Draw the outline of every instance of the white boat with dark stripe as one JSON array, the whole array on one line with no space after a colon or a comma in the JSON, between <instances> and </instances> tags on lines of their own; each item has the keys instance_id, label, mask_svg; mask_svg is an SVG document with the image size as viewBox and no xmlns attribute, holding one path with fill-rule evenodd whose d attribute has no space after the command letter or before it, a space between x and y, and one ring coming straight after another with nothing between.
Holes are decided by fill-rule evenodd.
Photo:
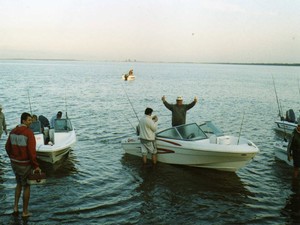
<instances>
[{"instance_id":1,"label":"white boat with dark stripe","mask_svg":"<svg viewBox=\"0 0 300 225\"><path fill-rule=\"evenodd\" d=\"M162 130L156 133L156 143L158 151L157 158L159 162L171 164L205 168L234 172L246 165L259 151L258 147L252 142L242 137L238 137L225 135L209 121L199 125L192 123L183 125ZM141 157L141 153L140 140L138 136L123 139L121 143L125 153ZM149 160L152 156L148 154Z\"/></svg>"}]
</instances>

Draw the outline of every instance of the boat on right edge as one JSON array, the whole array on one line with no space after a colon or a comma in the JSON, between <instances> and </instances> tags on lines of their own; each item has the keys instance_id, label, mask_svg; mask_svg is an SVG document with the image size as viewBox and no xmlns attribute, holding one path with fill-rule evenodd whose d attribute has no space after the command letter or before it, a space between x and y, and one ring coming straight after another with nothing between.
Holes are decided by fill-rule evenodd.
<instances>
[{"instance_id":1,"label":"boat on right edge","mask_svg":"<svg viewBox=\"0 0 300 225\"><path fill-rule=\"evenodd\" d=\"M287 163L288 165L293 166L292 160L290 161L288 161L287 154L288 141L286 140L282 140L284 141L277 141L274 143L275 155L278 159Z\"/></svg>"},{"instance_id":2,"label":"boat on right edge","mask_svg":"<svg viewBox=\"0 0 300 225\"><path fill-rule=\"evenodd\" d=\"M291 135L293 131L297 126L297 122L295 114L293 110L294 109L288 109L290 110L286 111L286 117L281 116L280 119L280 120L275 121L275 125L274 129L277 131L281 132L288 135Z\"/></svg>"}]
</instances>

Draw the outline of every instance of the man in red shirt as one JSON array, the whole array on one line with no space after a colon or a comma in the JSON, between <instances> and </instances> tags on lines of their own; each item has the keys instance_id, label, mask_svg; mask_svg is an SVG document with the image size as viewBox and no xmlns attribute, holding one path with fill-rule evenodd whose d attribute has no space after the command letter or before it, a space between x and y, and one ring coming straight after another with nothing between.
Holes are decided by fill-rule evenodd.
<instances>
[{"instance_id":1,"label":"man in red shirt","mask_svg":"<svg viewBox=\"0 0 300 225\"><path fill-rule=\"evenodd\" d=\"M35 138L33 132L29 128L32 122L32 116L28 113L23 113L21 116L21 124L12 130L7 140L5 148L8 155L11 161L11 165L16 177L17 184L15 190L14 214L18 214L18 204L21 194L23 186L23 208L22 217L27 217L31 215L28 211L28 208L30 196L30 186L27 182L27 177L33 170L41 172L36 157L36 143Z\"/></svg>"}]
</instances>

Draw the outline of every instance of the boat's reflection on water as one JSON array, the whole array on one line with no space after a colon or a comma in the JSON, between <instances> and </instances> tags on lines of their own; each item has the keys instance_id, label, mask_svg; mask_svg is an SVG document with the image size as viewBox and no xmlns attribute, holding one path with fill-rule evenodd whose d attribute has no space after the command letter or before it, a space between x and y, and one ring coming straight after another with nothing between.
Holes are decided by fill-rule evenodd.
<instances>
[{"instance_id":1,"label":"boat's reflection on water","mask_svg":"<svg viewBox=\"0 0 300 225\"><path fill-rule=\"evenodd\" d=\"M151 187L154 189L160 188L162 192L166 191L178 194L186 197L189 195L201 194L201 197L207 196L209 198L234 198L238 201L240 195L241 199L242 199L253 194L244 186L244 184L236 173L232 172L217 171L217 170L174 165L159 163L155 166L151 165L151 161L148 161L148 165L144 166L142 164L141 158L125 154L121 160L125 169L139 180L141 180L138 191L144 191L149 193Z\"/></svg>"},{"instance_id":2,"label":"boat's reflection on water","mask_svg":"<svg viewBox=\"0 0 300 225\"><path fill-rule=\"evenodd\" d=\"M74 155L72 150L71 150L68 155L67 155L63 158L54 164L53 164L39 160L38 160L41 170L46 173L47 177L52 177L59 178L67 176L78 172L76 166L75 166L77 161L76 158L76 156Z\"/></svg>"}]
</instances>

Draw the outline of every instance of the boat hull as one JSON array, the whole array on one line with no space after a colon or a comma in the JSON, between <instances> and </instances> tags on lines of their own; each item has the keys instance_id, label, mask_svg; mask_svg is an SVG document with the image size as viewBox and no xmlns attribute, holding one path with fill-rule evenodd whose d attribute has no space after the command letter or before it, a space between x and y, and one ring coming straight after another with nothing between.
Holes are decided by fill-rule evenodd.
<instances>
[{"instance_id":1,"label":"boat hull","mask_svg":"<svg viewBox=\"0 0 300 225\"><path fill-rule=\"evenodd\" d=\"M46 151L37 151L37 157L39 160L53 164L59 161L63 158L67 156L68 155L70 150L71 150L71 146L70 148L65 148L60 150Z\"/></svg>"},{"instance_id":2,"label":"boat hull","mask_svg":"<svg viewBox=\"0 0 300 225\"><path fill-rule=\"evenodd\" d=\"M288 142L283 141L281 142L276 142L274 143L275 155L278 159L287 163L288 165L293 166L293 164L292 160L290 161L288 161L287 156L287 150Z\"/></svg>"},{"instance_id":3,"label":"boat hull","mask_svg":"<svg viewBox=\"0 0 300 225\"><path fill-rule=\"evenodd\" d=\"M127 79L124 74L123 76L122 74L122 78L125 82L127 80L128 81L135 80L135 76L133 75L127 76Z\"/></svg>"},{"instance_id":4,"label":"boat hull","mask_svg":"<svg viewBox=\"0 0 300 225\"><path fill-rule=\"evenodd\" d=\"M43 136L38 136L44 134L35 135L37 142L36 150L37 156L39 160L53 164L59 161L63 158L68 155L69 151L73 148L76 142L76 137L75 130L73 130L67 133L55 133L55 136L58 141L56 142L52 145L46 144L44 144L43 140L41 143L40 139L44 140Z\"/></svg>"},{"instance_id":5,"label":"boat hull","mask_svg":"<svg viewBox=\"0 0 300 225\"><path fill-rule=\"evenodd\" d=\"M238 145L225 144L211 144L208 139L194 142L177 141L159 138L156 141L158 151L157 158L158 161L164 163L205 168L234 172L243 167L256 155L259 150L253 143L246 142ZM141 145L137 136L132 138L124 139L122 142L122 146L125 152L129 154L141 157ZM147 156L151 159L151 154Z\"/></svg>"},{"instance_id":6,"label":"boat hull","mask_svg":"<svg viewBox=\"0 0 300 225\"><path fill-rule=\"evenodd\" d=\"M295 123L290 122L286 121L275 121L275 128L273 128L277 131L287 134L291 135L293 131L297 126L297 124Z\"/></svg>"}]
</instances>

